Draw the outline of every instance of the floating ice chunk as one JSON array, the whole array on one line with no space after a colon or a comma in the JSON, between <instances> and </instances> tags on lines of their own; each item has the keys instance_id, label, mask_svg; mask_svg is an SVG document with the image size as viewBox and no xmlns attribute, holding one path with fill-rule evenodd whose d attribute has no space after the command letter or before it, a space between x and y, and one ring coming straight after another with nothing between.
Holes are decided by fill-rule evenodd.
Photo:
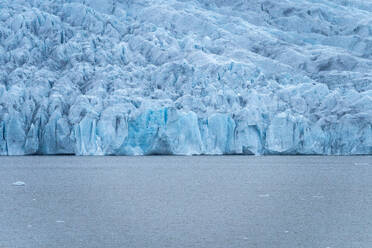
<instances>
[{"instance_id":1,"label":"floating ice chunk","mask_svg":"<svg viewBox=\"0 0 372 248\"><path fill-rule=\"evenodd\" d=\"M19 181L17 181L11 184L14 186L25 186L26 185L25 182Z\"/></svg>"},{"instance_id":2,"label":"floating ice chunk","mask_svg":"<svg viewBox=\"0 0 372 248\"><path fill-rule=\"evenodd\" d=\"M359 166L368 166L369 164L370 163L362 162L357 162L359 163L354 163L354 165Z\"/></svg>"},{"instance_id":3,"label":"floating ice chunk","mask_svg":"<svg viewBox=\"0 0 372 248\"><path fill-rule=\"evenodd\" d=\"M314 197L312 198L318 199L322 199L325 197L322 195L315 195L311 197Z\"/></svg>"},{"instance_id":4,"label":"floating ice chunk","mask_svg":"<svg viewBox=\"0 0 372 248\"><path fill-rule=\"evenodd\" d=\"M259 197L262 198L266 198L270 197L270 194L260 194Z\"/></svg>"}]
</instances>

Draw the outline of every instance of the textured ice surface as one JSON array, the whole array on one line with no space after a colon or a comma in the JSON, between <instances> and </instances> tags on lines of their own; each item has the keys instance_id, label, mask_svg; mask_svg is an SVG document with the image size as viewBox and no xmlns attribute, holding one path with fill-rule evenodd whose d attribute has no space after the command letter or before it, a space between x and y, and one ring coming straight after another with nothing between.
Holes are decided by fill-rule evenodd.
<instances>
[{"instance_id":1,"label":"textured ice surface","mask_svg":"<svg viewBox=\"0 0 372 248\"><path fill-rule=\"evenodd\" d=\"M372 154L372 1L366 0L121 0L0 0L0 155L36 154L76 154L80 155L111 154L131 155L152 154Z\"/></svg>"}]
</instances>

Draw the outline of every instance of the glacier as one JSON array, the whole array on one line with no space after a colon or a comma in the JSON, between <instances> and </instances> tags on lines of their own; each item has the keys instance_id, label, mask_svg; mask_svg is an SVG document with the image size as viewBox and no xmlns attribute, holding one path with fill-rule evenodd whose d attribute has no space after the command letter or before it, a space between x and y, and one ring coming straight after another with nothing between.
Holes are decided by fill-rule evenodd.
<instances>
[{"instance_id":1,"label":"glacier","mask_svg":"<svg viewBox=\"0 0 372 248\"><path fill-rule=\"evenodd\" d=\"M0 5L0 155L53 154L97 155L142 155L165 154L186 155L209 154L308 154L341 155L372 154L372 2L367 0L49 0L1 0Z\"/></svg>"}]
</instances>

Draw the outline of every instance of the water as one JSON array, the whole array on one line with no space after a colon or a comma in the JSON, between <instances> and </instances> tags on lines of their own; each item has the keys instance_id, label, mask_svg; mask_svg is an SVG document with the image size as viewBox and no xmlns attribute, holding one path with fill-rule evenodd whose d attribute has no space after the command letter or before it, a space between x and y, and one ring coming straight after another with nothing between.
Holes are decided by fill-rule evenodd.
<instances>
[{"instance_id":1,"label":"water","mask_svg":"<svg viewBox=\"0 0 372 248\"><path fill-rule=\"evenodd\" d=\"M37 248L50 247L87 248L126 247L131 248L162 247L228 248L243 247L282 248L368 248L372 247L372 157L301 157L297 156L275 157L214 156L202 157L59 157L0 157L0 248ZM24 186L13 186L13 182L25 182Z\"/></svg>"}]
</instances>

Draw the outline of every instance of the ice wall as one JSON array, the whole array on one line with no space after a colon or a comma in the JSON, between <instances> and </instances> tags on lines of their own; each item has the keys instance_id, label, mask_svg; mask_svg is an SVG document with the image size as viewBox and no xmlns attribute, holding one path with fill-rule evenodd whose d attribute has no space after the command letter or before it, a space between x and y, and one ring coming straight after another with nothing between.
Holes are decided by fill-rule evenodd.
<instances>
[{"instance_id":1,"label":"ice wall","mask_svg":"<svg viewBox=\"0 0 372 248\"><path fill-rule=\"evenodd\" d=\"M105 0L1 0L0 5L0 155L49 154L103 155L185 154L372 154L372 2L365 0Z\"/></svg>"}]
</instances>

